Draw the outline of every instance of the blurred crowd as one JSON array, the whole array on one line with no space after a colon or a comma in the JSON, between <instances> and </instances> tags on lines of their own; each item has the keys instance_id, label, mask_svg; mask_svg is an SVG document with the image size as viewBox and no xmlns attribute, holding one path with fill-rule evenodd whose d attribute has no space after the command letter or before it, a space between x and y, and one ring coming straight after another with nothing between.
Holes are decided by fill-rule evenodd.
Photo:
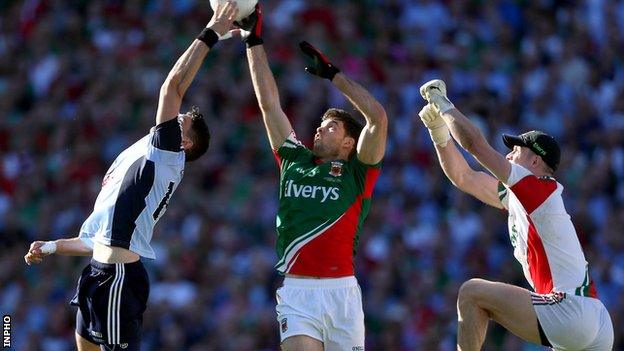
<instances>
[{"instance_id":1,"label":"blurred crowd","mask_svg":"<svg viewBox=\"0 0 624 351\"><path fill-rule=\"evenodd\" d=\"M264 41L285 109L300 139L308 145L325 109L332 106L354 110L329 83L306 74L296 43L305 39L324 50L339 68L370 89L386 108L390 123L388 147L381 176L375 190L372 207L361 234L355 268L363 291L367 331L366 350L455 350L456 294L462 282L475 276L528 287L509 243L505 213L487 206L453 188L440 169L427 132L416 114L424 104L417 89L423 82L438 77L446 80L451 100L478 125L497 149L505 153L499 134L541 129L557 137L563 147L562 163L556 176L565 187L564 197L590 265L590 274L614 322L616 350L624 350L624 23L624 1L431 0L262 0L265 16ZM2 0L0 8L0 313L12 316L12 342L15 350L65 351L74 349L74 308L67 305L87 258L53 256L36 266L25 266L23 258L31 241L73 237L91 210L105 171L119 152L147 133L154 121L160 85L175 61L213 14L206 0ZM208 156L190 165L165 215L156 228L154 243L158 259L146 262L152 286L144 324L143 350L183 350L200 351L279 350L274 293L282 280L273 270L278 171L265 134L250 81L243 43L232 40L219 43L210 53L188 93L183 108L198 105L210 123L212 139ZM484 350L539 350L492 324Z\"/></svg>"}]
</instances>

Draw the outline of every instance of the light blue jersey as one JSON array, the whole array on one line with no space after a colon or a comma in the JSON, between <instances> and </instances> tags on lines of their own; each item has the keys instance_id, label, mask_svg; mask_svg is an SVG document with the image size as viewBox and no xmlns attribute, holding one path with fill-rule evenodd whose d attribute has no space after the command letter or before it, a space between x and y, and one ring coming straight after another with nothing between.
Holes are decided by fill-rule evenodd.
<instances>
[{"instance_id":1,"label":"light blue jersey","mask_svg":"<svg viewBox=\"0 0 624 351\"><path fill-rule=\"evenodd\" d=\"M155 254L150 244L154 227L165 211L171 196L183 178L185 155L181 145L181 126L176 118L155 126L152 132L122 152L115 160L104 177L101 190L96 200L93 211L82 225L79 237L92 248L94 241L105 245L125 248L146 258L155 259Z\"/></svg>"}]
</instances>

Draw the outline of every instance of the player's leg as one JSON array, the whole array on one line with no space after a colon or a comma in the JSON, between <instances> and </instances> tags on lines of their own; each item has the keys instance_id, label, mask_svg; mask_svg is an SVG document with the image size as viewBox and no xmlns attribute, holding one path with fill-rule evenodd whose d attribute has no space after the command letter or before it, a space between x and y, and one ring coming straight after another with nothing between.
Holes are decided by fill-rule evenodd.
<instances>
[{"instance_id":1,"label":"player's leg","mask_svg":"<svg viewBox=\"0 0 624 351\"><path fill-rule=\"evenodd\" d=\"M75 335L76 342L77 348L78 351L100 351L100 346L84 338L76 332Z\"/></svg>"},{"instance_id":2,"label":"player's leg","mask_svg":"<svg viewBox=\"0 0 624 351\"><path fill-rule=\"evenodd\" d=\"M322 340L323 332L321 297L319 289L316 286L319 280L315 279L304 279L285 277L283 286L276 291L276 296L277 304L276 308L278 325L280 331L281 349L284 351L323 351L324 349Z\"/></svg>"},{"instance_id":3,"label":"player's leg","mask_svg":"<svg viewBox=\"0 0 624 351\"><path fill-rule=\"evenodd\" d=\"M286 338L281 345L281 351L322 351L324 350L322 342L309 336L305 335L297 335Z\"/></svg>"},{"instance_id":4,"label":"player's leg","mask_svg":"<svg viewBox=\"0 0 624 351\"><path fill-rule=\"evenodd\" d=\"M87 278L85 279L85 275L82 276L80 281L79 281L77 294L72 300L72 305L78 306L76 314L76 320L75 337L77 349L79 351L100 351L100 345L90 336L88 328L89 322L89 313L85 314L87 320L84 318L80 308L80 301L81 287L83 287L82 291L89 281L87 273ZM90 272L89 268L84 271ZM83 301L85 305L87 304Z\"/></svg>"},{"instance_id":5,"label":"player's leg","mask_svg":"<svg viewBox=\"0 0 624 351\"><path fill-rule=\"evenodd\" d=\"M480 279L471 279L463 284L460 289L457 303L458 317L458 350L480 350L485 338L488 320L492 319L519 337L527 341L539 344L541 343L537 317L532 302L531 296L528 290L512 285L496 282L492 282Z\"/></svg>"},{"instance_id":6,"label":"player's leg","mask_svg":"<svg viewBox=\"0 0 624 351\"><path fill-rule=\"evenodd\" d=\"M336 279L332 282L335 286L324 291L323 300L326 314L324 319L325 331L323 339L325 351L341 351L345 350L354 351L363 351L365 346L365 326L361 290L354 276Z\"/></svg>"},{"instance_id":7,"label":"player's leg","mask_svg":"<svg viewBox=\"0 0 624 351\"><path fill-rule=\"evenodd\" d=\"M140 344L140 340L142 320L149 293L149 282L146 271L140 261L124 264L120 263L108 264L91 260L91 274L84 281L79 291L80 309L84 318L85 328L77 328L77 333L84 338L100 345L102 350L122 349L126 351L137 350Z\"/></svg>"}]
</instances>

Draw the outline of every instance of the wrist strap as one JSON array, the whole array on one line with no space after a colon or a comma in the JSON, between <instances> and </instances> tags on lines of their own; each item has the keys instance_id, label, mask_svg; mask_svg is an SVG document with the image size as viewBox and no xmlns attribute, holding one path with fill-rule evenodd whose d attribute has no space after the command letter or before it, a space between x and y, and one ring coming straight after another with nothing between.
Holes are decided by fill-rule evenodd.
<instances>
[{"instance_id":1,"label":"wrist strap","mask_svg":"<svg viewBox=\"0 0 624 351\"><path fill-rule=\"evenodd\" d=\"M254 46L261 45L263 44L263 39L254 34L250 34L244 41L246 45L247 48L250 48Z\"/></svg>"},{"instance_id":2,"label":"wrist strap","mask_svg":"<svg viewBox=\"0 0 624 351\"><path fill-rule=\"evenodd\" d=\"M218 35L213 29L209 28L204 28L196 38L197 39L203 42L210 48L211 48L219 41L219 37Z\"/></svg>"}]
</instances>

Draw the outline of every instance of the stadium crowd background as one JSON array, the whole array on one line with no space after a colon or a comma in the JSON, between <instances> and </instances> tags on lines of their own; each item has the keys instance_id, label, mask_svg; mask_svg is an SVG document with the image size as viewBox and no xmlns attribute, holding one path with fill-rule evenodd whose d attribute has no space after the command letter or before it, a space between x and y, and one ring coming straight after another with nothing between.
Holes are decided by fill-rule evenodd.
<instances>
[{"instance_id":1,"label":"stadium crowd background","mask_svg":"<svg viewBox=\"0 0 624 351\"><path fill-rule=\"evenodd\" d=\"M527 286L507 238L506 215L458 192L442 174L426 130L416 116L423 104L417 88L427 80L440 76L447 81L451 99L476 122L499 150L505 152L499 134L540 128L560 139L564 156L557 178L565 187L565 202L579 233L600 297L610 311L615 327L615 350L624 350L624 65L624 1L542 1L284 0L265 2L265 41L284 106L300 138L309 145L321 113L329 106L348 106L328 82L306 75L296 43L304 39L326 50L337 66L372 90L386 108L390 122L388 149L370 214L362 230L356 269L364 296L368 350L454 350L457 290L464 279L479 277ZM148 132L154 120L159 87L173 63L211 16L207 0L88 1L84 0L4 0L0 4L0 312L12 316L12 342L15 350L72 351L75 309L67 306L86 258L49 257L40 265L27 267L22 259L31 241L75 236L97 195L103 174L117 153ZM242 43L222 41L207 58L184 103L199 105L208 120L213 136L208 156L187 167L185 178L154 235L158 259L147 263L153 288L144 324L144 350L278 350L273 292L281 280L273 271L278 171L270 151L251 86ZM491 328L485 350L538 350L497 327Z\"/></svg>"}]
</instances>

